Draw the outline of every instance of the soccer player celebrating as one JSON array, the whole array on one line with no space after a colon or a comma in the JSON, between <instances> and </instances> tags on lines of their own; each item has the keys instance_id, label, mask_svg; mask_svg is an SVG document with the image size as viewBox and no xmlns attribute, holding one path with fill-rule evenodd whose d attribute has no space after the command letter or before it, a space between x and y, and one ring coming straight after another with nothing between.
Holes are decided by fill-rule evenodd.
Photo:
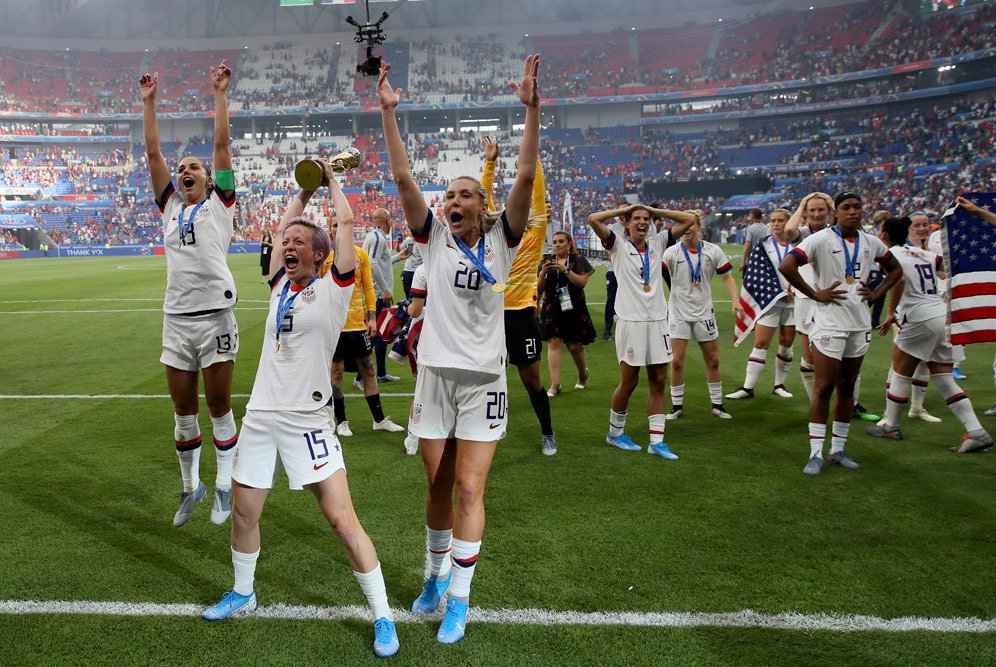
<instances>
[{"instance_id":1,"label":"soccer player celebrating","mask_svg":"<svg viewBox=\"0 0 996 667\"><path fill-rule=\"evenodd\" d=\"M665 419L677 419L684 415L684 365L688 342L693 339L698 342L706 367L706 381L711 403L711 414L722 419L732 418L723 406L722 381L719 358L718 333L713 304L711 287L713 275L721 275L735 314L742 310L736 284L731 271L732 267L723 250L717 245L701 240L701 220L696 220L681 238L681 242L666 249L663 254L663 262L670 275L671 284L668 312L670 334L673 351L673 359L670 370L672 409Z\"/></svg>"},{"instance_id":2,"label":"soccer player celebrating","mask_svg":"<svg viewBox=\"0 0 996 667\"><path fill-rule=\"evenodd\" d=\"M372 340L376 334L376 301L369 257L364 249L354 247L360 289L354 289L350 303L347 319L333 356L332 377L332 393L337 435L345 437L353 435L347 419L345 401L342 386L344 372L348 365L350 371L357 370L362 378L362 387L366 401L373 417L373 430L392 432L402 432L403 428L384 415L379 392L379 384L372 358ZM318 274L323 278L334 265L335 251L334 246ZM333 218L330 225L330 233L337 239L338 218Z\"/></svg>"},{"instance_id":3,"label":"soccer player celebrating","mask_svg":"<svg viewBox=\"0 0 996 667\"><path fill-rule=\"evenodd\" d=\"M301 215L314 192L301 190L288 206L273 242L276 250L271 273L271 295L260 362L243 422L243 433L233 470L234 488L232 532L232 556L235 584L219 603L203 612L205 620L221 620L233 615L250 613L256 606L254 575L261 544L259 521L276 473L282 465L292 489L307 488L314 494L325 517L345 547L352 569L374 613L374 652L380 658L398 653L399 645L381 569L374 546L360 524L352 505L341 448L327 401L332 392L329 373L332 357L347 317L355 276L352 211L328 164L322 161L338 224L336 259L324 279L317 274L330 251L330 240L326 231Z\"/></svg>"},{"instance_id":4,"label":"soccer player celebrating","mask_svg":"<svg viewBox=\"0 0 996 667\"><path fill-rule=\"evenodd\" d=\"M679 458L664 444L665 421L665 389L667 381L667 365L673 359L668 330L668 312L663 287L662 256L665 249L675 243L700 217L696 212L669 211L639 204L590 214L588 223L607 250L617 282L616 312L619 322L615 336L617 357L620 369L620 382L612 395L607 443L621 449L635 451L643 449L624 433L629 400L639 381L640 367L647 368L648 384L647 408L650 436L648 452L670 460ZM666 217L676 222L671 229L648 238L652 216ZM616 217L621 218L625 230L622 239L604 223Z\"/></svg>"},{"instance_id":5,"label":"soccer player celebrating","mask_svg":"<svg viewBox=\"0 0 996 667\"><path fill-rule=\"evenodd\" d=\"M823 453L830 396L836 390L830 460L844 468L855 469L860 467L845 451L854 404L854 385L870 341L870 313L866 302L875 300L901 278L901 268L884 243L861 229L863 213L862 200L856 193L844 191L834 199L837 226L813 234L805 239L782 260L779 270L796 290L816 302L813 317L813 326L809 334L815 363L815 386L809 412L810 457L802 472L808 475L820 475L823 465ZM878 262L886 274L882 283L872 292L866 286L873 262ZM800 267L808 264L813 267L812 285L800 275Z\"/></svg>"},{"instance_id":6,"label":"soccer player celebrating","mask_svg":"<svg viewBox=\"0 0 996 667\"><path fill-rule=\"evenodd\" d=\"M213 169L200 158L187 156L178 163L175 185L161 149L156 110L158 73L143 75L140 80L145 142L153 189L163 220L163 237L167 270L161 361L165 366L168 389L174 404L175 443L183 483L180 504L172 523L178 527L187 523L208 489L199 479L201 435L198 419L199 403L198 390L199 374L203 375L206 401L210 414L217 461L214 501L211 513L211 522L221 525L231 513L231 477L232 459L238 439L236 425L231 409L231 391L234 363L239 347L238 328L233 309L237 299L235 283L226 259L233 233L236 195L230 148L227 93L232 73L223 59L210 73L215 96Z\"/></svg>"},{"instance_id":7,"label":"soccer player celebrating","mask_svg":"<svg viewBox=\"0 0 996 667\"><path fill-rule=\"evenodd\" d=\"M539 56L527 57L521 83L511 85L526 108L525 127L520 148L517 175L501 215L492 215L487 208L487 194L482 184L472 177L458 177L447 187L443 209L448 226L435 219L413 177L395 113L402 91L393 89L387 79L390 66L383 63L377 88L390 164L407 221L422 253L432 305L427 310L419 346L419 366L410 431L419 437L427 481L426 536L430 575L412 609L415 614L434 612L449 588L445 615L436 636L440 643L454 643L463 638L468 614L470 589L485 524L484 487L499 440L507 425L507 390L504 365L506 351L503 325L504 291L518 244L526 230L538 156L540 104L537 76Z\"/></svg>"},{"instance_id":8,"label":"soccer player celebrating","mask_svg":"<svg viewBox=\"0 0 996 667\"><path fill-rule=\"evenodd\" d=\"M993 446L992 438L982 427L969 400L952 376L954 356L946 331L947 307L938 289L937 278L943 276L943 258L929 251L906 243L912 222L909 217L885 219L879 232L878 237L890 246L890 252L902 268L903 278L890 292L889 315L879 328L879 334L884 335L894 323L899 327L893 342L893 370L887 395L885 425L868 428L869 435L901 441L900 417L904 405L908 402L911 388L912 374L920 363L927 362L934 384L944 396L949 408L962 423L967 431L960 444L950 450L961 453L982 451ZM897 320L897 308L901 300L902 315Z\"/></svg>"},{"instance_id":9,"label":"soccer player celebrating","mask_svg":"<svg viewBox=\"0 0 996 667\"><path fill-rule=\"evenodd\" d=\"M529 214L529 224L514 259L504 295L505 310L504 315L506 347L510 364L515 365L541 427L541 452L546 455L554 455L557 451L551 416L549 396L540 378L541 334L536 318L537 292L537 267L541 257L548 224L544 184L541 167L537 159L536 173L532 188L532 198ZM489 211L496 211L492 196L493 184L499 152L498 143L489 137L485 137L485 166L482 182L487 193Z\"/></svg>"},{"instance_id":10,"label":"soccer player celebrating","mask_svg":"<svg viewBox=\"0 0 996 667\"><path fill-rule=\"evenodd\" d=\"M744 383L740 388L725 397L733 400L753 398L755 386L765 366L767 351L777 329L779 335L779 345L777 354L773 393L784 398L792 398L792 394L787 391L784 384L793 359L793 345L796 332L794 314L795 298L784 276L779 275L781 286L787 293L756 322L754 329L754 346L749 356ZM771 235L761 241L769 260L777 268L793 246L786 236L785 227L791 215L786 209L776 209L770 216Z\"/></svg>"}]
</instances>

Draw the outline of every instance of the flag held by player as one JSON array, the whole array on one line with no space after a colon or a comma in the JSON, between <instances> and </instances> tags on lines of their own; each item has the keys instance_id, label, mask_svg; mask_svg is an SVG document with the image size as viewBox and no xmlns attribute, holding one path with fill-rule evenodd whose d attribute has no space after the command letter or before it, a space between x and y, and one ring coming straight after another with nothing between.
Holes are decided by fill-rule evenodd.
<instances>
[{"instance_id":1,"label":"flag held by player","mask_svg":"<svg viewBox=\"0 0 996 667\"><path fill-rule=\"evenodd\" d=\"M958 205L947 210L942 218L942 246L949 284L949 318L951 343L957 345L987 342L996 342L996 227L968 213ZM978 205L991 211L996 210L996 193L969 193L962 196Z\"/></svg>"},{"instance_id":2,"label":"flag held by player","mask_svg":"<svg viewBox=\"0 0 996 667\"><path fill-rule=\"evenodd\" d=\"M781 284L777 272L764 247L764 241L754 245L748 258L741 289L740 302L742 313L737 316L734 331L734 347L739 346L752 331L757 321L783 297L786 293Z\"/></svg>"}]
</instances>

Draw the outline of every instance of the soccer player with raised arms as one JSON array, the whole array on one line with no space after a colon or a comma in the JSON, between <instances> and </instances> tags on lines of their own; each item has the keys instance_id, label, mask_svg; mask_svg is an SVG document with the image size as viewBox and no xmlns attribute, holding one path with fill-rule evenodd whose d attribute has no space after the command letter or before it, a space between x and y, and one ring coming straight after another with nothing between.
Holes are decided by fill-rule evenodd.
<instances>
[{"instance_id":1,"label":"soccer player with raised arms","mask_svg":"<svg viewBox=\"0 0 996 667\"><path fill-rule=\"evenodd\" d=\"M419 367L409 431L419 437L427 481L426 538L430 575L412 609L414 613L434 613L448 589L449 597L436 640L450 644L463 639L468 615L470 588L480 549L485 521L484 488L499 439L504 435L507 422L507 388L505 369L504 291L521 238L526 231L538 158L540 101L537 79L539 55L526 58L521 84L510 83L526 109L525 128L520 146L517 176L507 198L505 211L499 215L488 212L486 190L476 178L464 176L449 183L442 208L448 225L435 218L413 177L396 116L401 90L392 88L387 78L390 67L386 62L381 67L378 91L388 155L404 213L423 258L431 300L419 345Z\"/></svg>"},{"instance_id":2,"label":"soccer player with raised arms","mask_svg":"<svg viewBox=\"0 0 996 667\"><path fill-rule=\"evenodd\" d=\"M172 522L178 527L187 523L208 489L199 479L201 435L198 419L199 405L199 375L203 374L206 402L210 412L217 463L214 500L211 513L211 521L220 525L230 516L232 456L238 440L236 424L231 409L231 391L234 363L239 347L239 334L233 308L237 300L236 286L226 260L233 235L236 193L229 141L230 136L227 95L232 73L224 60L209 72L215 95L213 169L200 158L187 156L180 161L173 180L161 149L155 103L158 90L158 73L142 75L140 82L143 110L144 138L154 194L163 219L163 235L167 272L161 362L165 365L168 388L174 405L175 443L183 483L180 504Z\"/></svg>"},{"instance_id":3,"label":"soccer player with raised arms","mask_svg":"<svg viewBox=\"0 0 996 667\"><path fill-rule=\"evenodd\" d=\"M395 654L400 648L377 553L353 509L340 442L336 439L334 417L327 403L332 391L330 376L333 355L345 324L355 280L356 257L353 244L353 213L328 163L321 161L326 174L322 184L329 187L338 224L335 262L323 279L318 273L332 247L327 231L302 215L314 192L302 190L289 204L274 238L275 253L271 265L271 293L260 361L243 422L242 439L235 459L232 534L233 590L225 593L221 601L204 612L203 618L213 621L251 612L256 606L254 576L261 545L259 521L276 474L282 466L292 489L306 488L315 495L322 513L346 549L349 562L374 614L374 653L381 658Z\"/></svg>"}]
</instances>

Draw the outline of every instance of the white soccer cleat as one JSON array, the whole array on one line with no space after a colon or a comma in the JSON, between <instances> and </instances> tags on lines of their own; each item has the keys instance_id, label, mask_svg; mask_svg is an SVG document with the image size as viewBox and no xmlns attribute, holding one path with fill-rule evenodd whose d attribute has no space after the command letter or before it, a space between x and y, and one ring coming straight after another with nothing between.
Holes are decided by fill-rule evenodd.
<instances>
[{"instance_id":1,"label":"white soccer cleat","mask_svg":"<svg viewBox=\"0 0 996 667\"><path fill-rule=\"evenodd\" d=\"M353 386L359 391L364 391L364 384L362 378L354 378L353 382Z\"/></svg>"},{"instance_id":2,"label":"white soccer cleat","mask_svg":"<svg viewBox=\"0 0 996 667\"><path fill-rule=\"evenodd\" d=\"M777 396L784 398L792 398L793 394L787 391L784 385L777 385L773 387L772 393Z\"/></svg>"},{"instance_id":3,"label":"white soccer cleat","mask_svg":"<svg viewBox=\"0 0 996 667\"><path fill-rule=\"evenodd\" d=\"M405 428L394 423L389 417L385 417L382 421L373 423L373 430L377 431L396 432L402 432L406 430Z\"/></svg>"},{"instance_id":4,"label":"white soccer cleat","mask_svg":"<svg viewBox=\"0 0 996 667\"><path fill-rule=\"evenodd\" d=\"M909 418L914 419L918 419L925 422L932 423L939 423L943 420L930 414L922 407L916 408L911 407L908 413Z\"/></svg>"},{"instance_id":5,"label":"white soccer cleat","mask_svg":"<svg viewBox=\"0 0 996 667\"><path fill-rule=\"evenodd\" d=\"M336 429L336 434L340 436L347 437L351 437L353 434L349 426L348 421L344 421L339 423Z\"/></svg>"},{"instance_id":6,"label":"white soccer cleat","mask_svg":"<svg viewBox=\"0 0 996 667\"><path fill-rule=\"evenodd\" d=\"M741 387L735 391L725 396L726 399L733 400L754 399L754 390Z\"/></svg>"}]
</instances>

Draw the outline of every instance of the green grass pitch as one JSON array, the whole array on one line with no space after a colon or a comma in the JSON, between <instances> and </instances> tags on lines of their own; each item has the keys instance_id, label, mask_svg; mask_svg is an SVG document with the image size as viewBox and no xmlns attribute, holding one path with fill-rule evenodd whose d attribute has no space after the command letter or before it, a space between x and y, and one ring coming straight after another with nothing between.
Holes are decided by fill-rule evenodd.
<instances>
[{"instance_id":1,"label":"green grass pitch","mask_svg":"<svg viewBox=\"0 0 996 667\"><path fill-rule=\"evenodd\" d=\"M853 613L887 617L996 617L996 456L947 453L962 431L932 387L925 403L943 424L904 421L905 442L875 441L863 434L868 422L854 422L848 450L863 467L854 473L829 465L819 479L800 474L808 453L805 396L795 369L788 378L792 401L769 395L774 363L769 363L754 401L726 403L735 420L724 423L710 416L701 358L693 345L687 362L686 417L668 425L667 441L682 460L674 462L605 446L609 397L619 378L612 344L600 340L588 348L591 379L586 391L574 391L574 368L565 354L564 393L551 401L560 454L541 457L538 426L514 369L509 375L511 426L494 462L487 493L488 522L472 600L479 607L619 612L638 611ZM169 399L31 400L0 398L4 430L0 445L0 600L81 600L212 604L232 585L228 529L209 523L209 497L182 530L171 527L179 489ZM165 271L162 257L0 261L0 394L166 394L159 358ZM399 664L944 664L995 664L996 634L903 633L475 624L472 616L467 638L455 647L435 644L435 623L401 624ZM192 618L0 614L0 664L355 664L373 661L369 623L243 619L214 625ZM343 442L354 504L380 555L393 607L407 607L421 587L424 537L424 482L419 458L405 456L399 434L373 433L367 406L356 397L346 402L355 436ZM278 482L262 519L263 549L256 578L260 604L325 605L365 604L343 552L308 493L292 493ZM241 347L233 392L250 393L267 307L255 256L233 256L230 261L239 284ZM969 347L965 388L980 413L994 401L991 346ZM876 338L864 366L863 404L882 410L890 340ZM720 303L719 310L725 391L741 384L748 350L732 348L730 304ZM645 385L632 398L627 433L646 444ZM410 398L384 398L385 413L404 424ZM381 391L412 392L415 384L405 367L392 366L403 379ZM587 288L589 302L604 302L603 266ZM210 486L215 475L212 450L205 446L201 476ZM236 398L233 409L241 421L246 398ZM601 321L602 305L591 306L593 319ZM211 427L202 406L202 430ZM726 298L717 280L713 294ZM981 418L991 432L996 420Z\"/></svg>"}]
</instances>

